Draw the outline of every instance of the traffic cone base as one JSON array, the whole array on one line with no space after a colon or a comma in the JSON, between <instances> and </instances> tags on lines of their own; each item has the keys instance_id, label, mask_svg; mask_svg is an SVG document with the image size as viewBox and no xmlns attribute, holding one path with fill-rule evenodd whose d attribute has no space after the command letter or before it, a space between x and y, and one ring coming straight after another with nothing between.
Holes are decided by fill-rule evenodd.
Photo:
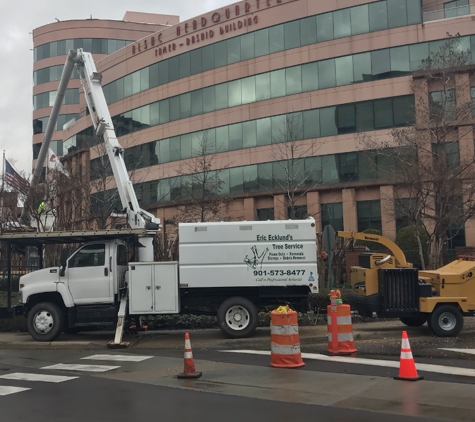
<instances>
[{"instance_id":1,"label":"traffic cone base","mask_svg":"<svg viewBox=\"0 0 475 422\"><path fill-rule=\"evenodd\" d=\"M415 364L408 338L406 331L403 331L402 337L399 375L393 378L398 380L415 381L423 379L423 377L418 375Z\"/></svg>"},{"instance_id":2,"label":"traffic cone base","mask_svg":"<svg viewBox=\"0 0 475 422\"><path fill-rule=\"evenodd\" d=\"M184 372L175 376L180 379L187 378L198 378L202 376L202 372L196 372L195 369L194 361L191 348L191 344L188 332L185 332L185 342L184 365Z\"/></svg>"}]
</instances>

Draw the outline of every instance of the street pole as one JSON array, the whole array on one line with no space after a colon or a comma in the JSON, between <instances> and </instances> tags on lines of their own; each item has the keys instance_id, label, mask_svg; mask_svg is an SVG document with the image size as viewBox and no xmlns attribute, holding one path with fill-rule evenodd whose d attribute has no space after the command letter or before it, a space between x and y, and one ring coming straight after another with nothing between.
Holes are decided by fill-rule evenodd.
<instances>
[{"instance_id":1,"label":"street pole","mask_svg":"<svg viewBox=\"0 0 475 422\"><path fill-rule=\"evenodd\" d=\"M333 283L332 264L332 248L329 246L328 249L328 262L329 282L329 288L332 289L333 287ZM326 233L327 241L327 245L330 245L331 245L330 238L330 230L327 230Z\"/></svg>"}]
</instances>

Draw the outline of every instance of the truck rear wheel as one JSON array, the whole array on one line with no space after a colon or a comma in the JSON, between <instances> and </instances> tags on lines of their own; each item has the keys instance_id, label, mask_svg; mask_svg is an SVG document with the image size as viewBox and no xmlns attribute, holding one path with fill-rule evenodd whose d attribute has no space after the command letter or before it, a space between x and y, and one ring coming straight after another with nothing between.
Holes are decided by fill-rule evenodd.
<instances>
[{"instance_id":1,"label":"truck rear wheel","mask_svg":"<svg viewBox=\"0 0 475 422\"><path fill-rule=\"evenodd\" d=\"M428 325L431 331L438 337L454 337L458 335L462 329L464 324L462 312L456 307L452 305L441 305L435 309L428 319Z\"/></svg>"},{"instance_id":2,"label":"truck rear wheel","mask_svg":"<svg viewBox=\"0 0 475 422\"><path fill-rule=\"evenodd\" d=\"M403 317L399 318L402 323L410 327L415 327L422 326L427 320L427 316L418 316L416 317Z\"/></svg>"},{"instance_id":3,"label":"truck rear wheel","mask_svg":"<svg viewBox=\"0 0 475 422\"><path fill-rule=\"evenodd\" d=\"M250 300L242 297L233 297L224 301L219 307L217 315L218 325L224 334L231 338L243 338L248 337L253 334L257 326L258 320L258 315L256 307Z\"/></svg>"},{"instance_id":4,"label":"truck rear wheel","mask_svg":"<svg viewBox=\"0 0 475 422\"><path fill-rule=\"evenodd\" d=\"M45 342L52 341L60 335L63 329L64 321L64 316L60 308L56 304L48 302L37 303L28 313L27 318L27 327L30 334L35 340Z\"/></svg>"}]
</instances>

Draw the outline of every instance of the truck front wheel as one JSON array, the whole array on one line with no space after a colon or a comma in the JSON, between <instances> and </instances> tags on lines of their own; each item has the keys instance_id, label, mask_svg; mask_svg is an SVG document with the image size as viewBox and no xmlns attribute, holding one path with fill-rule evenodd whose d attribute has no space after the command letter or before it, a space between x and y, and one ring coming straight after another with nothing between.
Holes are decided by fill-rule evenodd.
<instances>
[{"instance_id":1,"label":"truck front wheel","mask_svg":"<svg viewBox=\"0 0 475 422\"><path fill-rule=\"evenodd\" d=\"M64 316L60 308L56 304L48 302L37 303L28 313L27 318L27 325L28 331L33 338L38 341L47 342L52 341L60 335L63 329L64 321Z\"/></svg>"},{"instance_id":2,"label":"truck front wheel","mask_svg":"<svg viewBox=\"0 0 475 422\"><path fill-rule=\"evenodd\" d=\"M218 325L224 334L231 338L243 338L248 337L253 334L257 326L258 320L258 315L256 307L250 300L242 297L233 297L224 301L219 307L217 315Z\"/></svg>"},{"instance_id":3,"label":"truck front wheel","mask_svg":"<svg viewBox=\"0 0 475 422\"><path fill-rule=\"evenodd\" d=\"M430 316L428 320L428 325L431 331L438 337L454 337L459 334L463 327L463 316L459 309L452 305L443 305L436 308Z\"/></svg>"}]
</instances>

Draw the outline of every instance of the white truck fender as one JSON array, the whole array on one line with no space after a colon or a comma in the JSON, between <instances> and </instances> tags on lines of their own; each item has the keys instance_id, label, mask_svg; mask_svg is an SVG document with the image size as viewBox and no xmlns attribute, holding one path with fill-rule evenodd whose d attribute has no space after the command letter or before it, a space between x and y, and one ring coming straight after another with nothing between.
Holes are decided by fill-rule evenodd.
<instances>
[{"instance_id":1,"label":"white truck fender","mask_svg":"<svg viewBox=\"0 0 475 422\"><path fill-rule=\"evenodd\" d=\"M43 283L36 283L29 285L27 285L21 289L22 301L25 305L27 302L29 297L38 294L58 292L61 296L66 307L73 307L74 303L71 295L64 283L54 283L47 282Z\"/></svg>"},{"instance_id":2,"label":"white truck fender","mask_svg":"<svg viewBox=\"0 0 475 422\"><path fill-rule=\"evenodd\" d=\"M59 282L58 284L57 282L57 290L60 294L66 307L72 307L74 306L74 302L71 294L67 286L63 283Z\"/></svg>"}]
</instances>

